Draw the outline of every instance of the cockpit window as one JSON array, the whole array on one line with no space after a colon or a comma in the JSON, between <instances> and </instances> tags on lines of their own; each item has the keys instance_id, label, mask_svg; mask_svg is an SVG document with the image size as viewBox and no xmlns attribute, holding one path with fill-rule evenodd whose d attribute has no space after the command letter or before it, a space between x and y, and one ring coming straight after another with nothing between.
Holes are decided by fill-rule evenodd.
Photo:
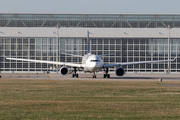
<instances>
[{"instance_id":1,"label":"cockpit window","mask_svg":"<svg viewBox=\"0 0 180 120\"><path fill-rule=\"evenodd\" d=\"M92 60L89 62L99 62L99 60Z\"/></svg>"}]
</instances>

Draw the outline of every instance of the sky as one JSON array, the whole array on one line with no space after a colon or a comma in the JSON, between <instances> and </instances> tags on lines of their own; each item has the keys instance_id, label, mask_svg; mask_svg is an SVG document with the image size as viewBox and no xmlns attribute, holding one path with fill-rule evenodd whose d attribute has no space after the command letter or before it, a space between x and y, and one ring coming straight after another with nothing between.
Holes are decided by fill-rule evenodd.
<instances>
[{"instance_id":1,"label":"sky","mask_svg":"<svg viewBox=\"0 0 180 120\"><path fill-rule=\"evenodd\" d=\"M0 0L0 12L17 13L180 13L180 0Z\"/></svg>"}]
</instances>

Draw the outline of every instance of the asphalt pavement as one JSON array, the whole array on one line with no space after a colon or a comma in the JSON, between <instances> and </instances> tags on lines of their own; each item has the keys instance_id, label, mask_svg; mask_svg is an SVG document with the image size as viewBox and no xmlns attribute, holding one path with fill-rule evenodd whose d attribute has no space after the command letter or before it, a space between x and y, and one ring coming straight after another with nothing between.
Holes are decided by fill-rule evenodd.
<instances>
[{"instance_id":1,"label":"asphalt pavement","mask_svg":"<svg viewBox=\"0 0 180 120\"><path fill-rule=\"evenodd\" d=\"M88 73L79 73L79 78L72 78L72 74L64 75L59 74L55 73L50 73L52 74L1 74L1 78L16 79L36 79L53 80L92 80L115 81L158 81L162 79L162 81L180 81L180 74L126 74L122 77L119 77L114 74L115 73L110 74L110 78L103 78L103 74L96 74L96 78L92 78L92 75L94 74Z\"/></svg>"}]
</instances>

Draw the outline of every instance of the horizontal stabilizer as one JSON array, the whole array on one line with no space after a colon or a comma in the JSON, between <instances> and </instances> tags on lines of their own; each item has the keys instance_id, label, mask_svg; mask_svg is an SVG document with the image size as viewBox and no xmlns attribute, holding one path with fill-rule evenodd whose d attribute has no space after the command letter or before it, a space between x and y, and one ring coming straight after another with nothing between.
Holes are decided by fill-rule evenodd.
<instances>
[{"instance_id":1,"label":"horizontal stabilizer","mask_svg":"<svg viewBox=\"0 0 180 120\"><path fill-rule=\"evenodd\" d=\"M114 53L110 53L112 54L108 54L98 55L100 57L105 56L114 55Z\"/></svg>"},{"instance_id":2,"label":"horizontal stabilizer","mask_svg":"<svg viewBox=\"0 0 180 120\"><path fill-rule=\"evenodd\" d=\"M64 53L60 53L63 54L73 56L78 57L82 57L84 56L72 54Z\"/></svg>"}]
</instances>

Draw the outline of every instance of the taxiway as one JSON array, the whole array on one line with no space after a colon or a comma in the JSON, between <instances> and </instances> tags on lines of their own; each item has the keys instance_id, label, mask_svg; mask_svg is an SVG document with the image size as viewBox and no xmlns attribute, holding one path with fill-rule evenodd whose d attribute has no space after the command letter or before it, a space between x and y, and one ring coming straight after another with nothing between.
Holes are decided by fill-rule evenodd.
<instances>
[{"instance_id":1,"label":"taxiway","mask_svg":"<svg viewBox=\"0 0 180 120\"><path fill-rule=\"evenodd\" d=\"M126 74L122 77L119 77L112 73L110 78L103 78L103 74L97 74L97 78L92 78L92 74L88 73L88 74L83 73L79 73L79 78L72 78L72 76L71 74L67 75L63 75L55 73L50 73L52 74L1 74L1 78L16 79L38 79L55 80L93 80L110 81L159 81L159 79L162 79L162 81L180 81L180 75L178 74Z\"/></svg>"}]
</instances>

